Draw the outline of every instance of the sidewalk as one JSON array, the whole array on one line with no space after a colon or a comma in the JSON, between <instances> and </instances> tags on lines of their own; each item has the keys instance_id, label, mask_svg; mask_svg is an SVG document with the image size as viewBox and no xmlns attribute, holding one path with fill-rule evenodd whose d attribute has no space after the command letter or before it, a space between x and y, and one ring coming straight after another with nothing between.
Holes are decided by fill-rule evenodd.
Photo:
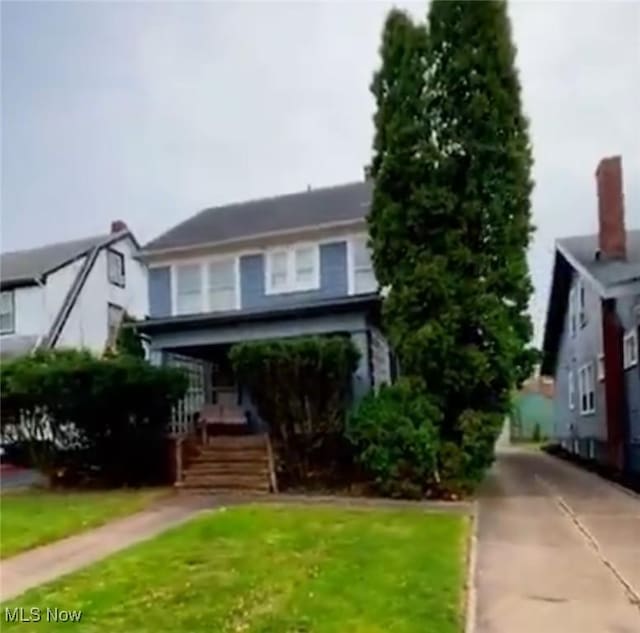
<instances>
[{"instance_id":1,"label":"sidewalk","mask_svg":"<svg viewBox=\"0 0 640 633\"><path fill-rule=\"evenodd\" d=\"M640 604L636 602L640 588L640 500L594 475L541 453L512 450L501 454L482 490L479 502L477 563L475 581L477 590L476 633L637 633L640 629Z\"/></svg>"},{"instance_id":2,"label":"sidewalk","mask_svg":"<svg viewBox=\"0 0 640 633\"><path fill-rule=\"evenodd\" d=\"M206 508L214 507L210 498L205 497L197 498L183 497L166 502L87 532L64 539L51 544L33 549L0 562L0 602L13 598L29 589L84 567L124 548L152 537L172 527L187 521Z\"/></svg>"}]
</instances>

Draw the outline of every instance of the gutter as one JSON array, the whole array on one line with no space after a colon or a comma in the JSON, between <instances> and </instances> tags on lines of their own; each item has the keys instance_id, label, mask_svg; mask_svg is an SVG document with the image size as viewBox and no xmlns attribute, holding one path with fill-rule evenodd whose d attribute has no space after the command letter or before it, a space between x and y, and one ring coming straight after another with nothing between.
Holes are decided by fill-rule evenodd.
<instances>
[{"instance_id":1,"label":"gutter","mask_svg":"<svg viewBox=\"0 0 640 633\"><path fill-rule=\"evenodd\" d=\"M246 310L232 310L224 312L214 312L153 318L138 322L134 325L139 332L151 335L155 332L170 331L178 329L192 330L220 325L235 324L250 322L270 321L291 318L301 318L318 314L339 314L363 308L374 310L380 307L381 299L377 293L369 293L364 295L359 295L313 303L284 306L279 306L267 309L261 308Z\"/></svg>"}]
</instances>

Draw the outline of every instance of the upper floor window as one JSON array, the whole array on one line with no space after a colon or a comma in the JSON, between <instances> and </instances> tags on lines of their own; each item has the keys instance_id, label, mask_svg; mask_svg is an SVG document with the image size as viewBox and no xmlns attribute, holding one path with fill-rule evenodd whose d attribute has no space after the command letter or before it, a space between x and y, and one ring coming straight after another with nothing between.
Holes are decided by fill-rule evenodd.
<instances>
[{"instance_id":1,"label":"upper floor window","mask_svg":"<svg viewBox=\"0 0 640 633\"><path fill-rule=\"evenodd\" d=\"M625 334L623 340L623 366L625 370L638 364L638 342L637 329L634 328Z\"/></svg>"},{"instance_id":2,"label":"upper floor window","mask_svg":"<svg viewBox=\"0 0 640 633\"><path fill-rule=\"evenodd\" d=\"M235 259L231 258L230 259L220 260L210 262L207 269L208 277L208 308L212 311L222 311L234 309L236 306L236 266Z\"/></svg>"},{"instance_id":3,"label":"upper floor window","mask_svg":"<svg viewBox=\"0 0 640 633\"><path fill-rule=\"evenodd\" d=\"M580 408L580 413L584 415L596 412L595 411L595 386L594 363L590 362L582 366L579 370L579 386Z\"/></svg>"},{"instance_id":4,"label":"upper floor window","mask_svg":"<svg viewBox=\"0 0 640 633\"><path fill-rule=\"evenodd\" d=\"M575 409L575 390L574 373L571 369L568 372L568 403L570 411Z\"/></svg>"},{"instance_id":5,"label":"upper floor window","mask_svg":"<svg viewBox=\"0 0 640 633\"><path fill-rule=\"evenodd\" d=\"M190 314L197 313L202 311L202 269L200 263L196 264L186 264L176 266L175 270L176 292L176 301L175 312L178 314Z\"/></svg>"},{"instance_id":6,"label":"upper floor window","mask_svg":"<svg viewBox=\"0 0 640 633\"><path fill-rule=\"evenodd\" d=\"M372 292L377 289L377 283L373 269L370 251L367 244L367 238L363 236L352 240L353 291L355 294Z\"/></svg>"},{"instance_id":7,"label":"upper floor window","mask_svg":"<svg viewBox=\"0 0 640 633\"><path fill-rule=\"evenodd\" d=\"M317 244L299 245L286 249L280 249L271 251L266 254L265 270L266 280L266 293L271 294L317 289L320 285L320 265L319 248Z\"/></svg>"},{"instance_id":8,"label":"upper floor window","mask_svg":"<svg viewBox=\"0 0 640 633\"><path fill-rule=\"evenodd\" d=\"M569 294L569 316L570 332L571 336L575 336L577 329L576 297L576 288L572 288Z\"/></svg>"},{"instance_id":9,"label":"upper floor window","mask_svg":"<svg viewBox=\"0 0 640 633\"><path fill-rule=\"evenodd\" d=\"M578 290L577 294L578 302L578 315L580 327L584 327L587 322L586 299L586 292L584 284L581 280L578 283Z\"/></svg>"},{"instance_id":10,"label":"upper floor window","mask_svg":"<svg viewBox=\"0 0 640 633\"><path fill-rule=\"evenodd\" d=\"M2 291L0 294L0 334L13 333L15 328L15 314L14 291L10 290L11 291Z\"/></svg>"},{"instance_id":11,"label":"upper floor window","mask_svg":"<svg viewBox=\"0 0 640 633\"><path fill-rule=\"evenodd\" d=\"M121 287L125 287L125 263L123 254L114 250L107 250L107 257L108 279L110 283Z\"/></svg>"}]
</instances>

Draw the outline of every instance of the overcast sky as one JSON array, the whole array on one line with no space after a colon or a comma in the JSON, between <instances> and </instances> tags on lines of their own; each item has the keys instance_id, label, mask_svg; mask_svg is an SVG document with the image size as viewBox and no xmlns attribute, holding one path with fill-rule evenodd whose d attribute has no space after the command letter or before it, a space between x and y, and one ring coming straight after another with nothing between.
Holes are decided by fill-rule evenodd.
<instances>
[{"instance_id":1,"label":"overcast sky","mask_svg":"<svg viewBox=\"0 0 640 633\"><path fill-rule=\"evenodd\" d=\"M144 242L205 206L360 179L370 156L373 103L368 88L375 67L381 27L390 2L343 3L68 3L2 2L2 248L10 250L107 231L110 220L122 217ZM513 2L510 9L527 114L530 119L535 161L534 221L539 229L529 255L536 292L531 308L539 331L545 315L554 237L596 230L595 166L602 155L623 154L628 226L640 227L640 2ZM400 3L420 19L426 14L426 3Z\"/></svg>"}]
</instances>

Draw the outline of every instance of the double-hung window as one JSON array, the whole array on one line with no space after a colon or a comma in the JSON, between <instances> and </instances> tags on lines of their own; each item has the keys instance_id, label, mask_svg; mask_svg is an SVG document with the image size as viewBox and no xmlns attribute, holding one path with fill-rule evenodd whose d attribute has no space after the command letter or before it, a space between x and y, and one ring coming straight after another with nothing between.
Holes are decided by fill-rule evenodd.
<instances>
[{"instance_id":1,"label":"double-hung window","mask_svg":"<svg viewBox=\"0 0 640 633\"><path fill-rule=\"evenodd\" d=\"M107 259L108 279L110 283L121 287L125 287L125 263L123 254L114 250L107 250Z\"/></svg>"},{"instance_id":2,"label":"double-hung window","mask_svg":"<svg viewBox=\"0 0 640 633\"><path fill-rule=\"evenodd\" d=\"M580 414L585 415L590 414L595 412L595 378L594 363L590 362L582 366L579 370L579 387L580 409Z\"/></svg>"},{"instance_id":3,"label":"double-hung window","mask_svg":"<svg viewBox=\"0 0 640 633\"><path fill-rule=\"evenodd\" d=\"M293 253L294 265L294 276L296 289L301 289L314 288L317 284L316 278L318 273L317 251L317 247L311 246L304 246L294 249Z\"/></svg>"},{"instance_id":4,"label":"double-hung window","mask_svg":"<svg viewBox=\"0 0 640 633\"><path fill-rule=\"evenodd\" d=\"M4 334L13 333L15 329L15 312L14 293L13 289L8 291L2 291L0 294L0 334Z\"/></svg>"},{"instance_id":5,"label":"double-hung window","mask_svg":"<svg viewBox=\"0 0 640 633\"><path fill-rule=\"evenodd\" d=\"M572 288L569 295L569 312L570 332L571 336L575 336L577 331L577 322L576 299L576 288Z\"/></svg>"},{"instance_id":6,"label":"double-hung window","mask_svg":"<svg viewBox=\"0 0 640 633\"><path fill-rule=\"evenodd\" d=\"M575 388L574 373L571 369L568 372L568 400L569 410L575 410Z\"/></svg>"},{"instance_id":7,"label":"double-hung window","mask_svg":"<svg viewBox=\"0 0 640 633\"><path fill-rule=\"evenodd\" d=\"M235 259L231 258L209 262L207 269L208 279L208 309L211 311L222 311L235 309L236 305L236 270Z\"/></svg>"},{"instance_id":8,"label":"double-hung window","mask_svg":"<svg viewBox=\"0 0 640 633\"><path fill-rule=\"evenodd\" d=\"M358 294L373 292L377 289L377 283L373 269L370 250L369 250L366 236L352 239L353 293Z\"/></svg>"},{"instance_id":9,"label":"double-hung window","mask_svg":"<svg viewBox=\"0 0 640 633\"><path fill-rule=\"evenodd\" d=\"M578 317L579 323L581 328L585 326L587 322L586 299L586 291L584 283L580 280L577 287L578 309Z\"/></svg>"},{"instance_id":10,"label":"double-hung window","mask_svg":"<svg viewBox=\"0 0 640 633\"><path fill-rule=\"evenodd\" d=\"M317 244L305 244L283 249L278 249L267 252L266 257L266 294L273 294L312 290L320 287L320 265L319 248Z\"/></svg>"},{"instance_id":11,"label":"double-hung window","mask_svg":"<svg viewBox=\"0 0 640 633\"><path fill-rule=\"evenodd\" d=\"M177 265L175 269L176 293L176 301L175 312L178 314L190 314L197 313L202 311L202 266L197 262L196 264L189 264Z\"/></svg>"},{"instance_id":12,"label":"double-hung window","mask_svg":"<svg viewBox=\"0 0 640 633\"><path fill-rule=\"evenodd\" d=\"M625 334L623 340L623 365L624 369L628 369L638 364L638 340L637 329L634 328Z\"/></svg>"}]
</instances>

